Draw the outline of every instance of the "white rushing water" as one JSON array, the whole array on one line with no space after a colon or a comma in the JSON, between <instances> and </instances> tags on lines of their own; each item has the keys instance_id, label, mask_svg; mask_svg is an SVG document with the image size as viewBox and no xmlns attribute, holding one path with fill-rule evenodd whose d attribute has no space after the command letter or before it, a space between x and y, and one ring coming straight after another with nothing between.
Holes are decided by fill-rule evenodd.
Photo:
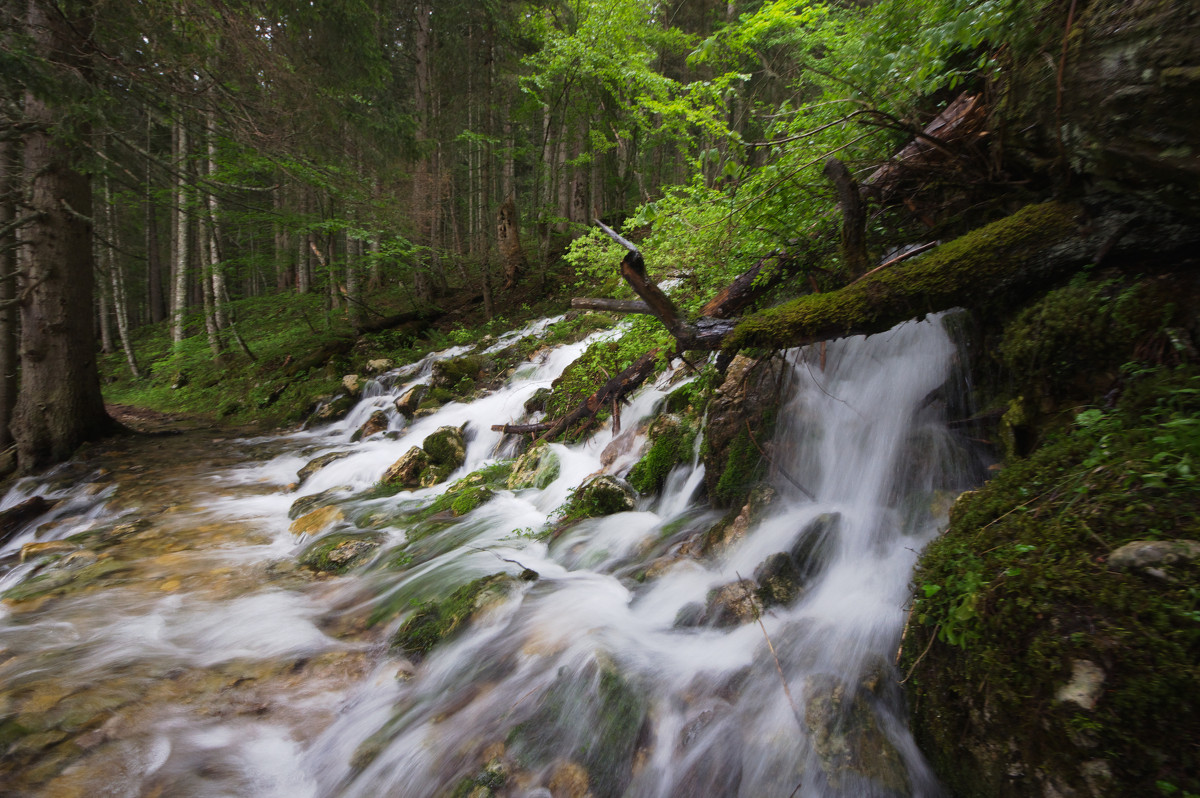
<instances>
[{"instance_id":1,"label":"white rushing water","mask_svg":"<svg viewBox=\"0 0 1200 798\"><path fill-rule=\"evenodd\" d=\"M551 538L532 534L554 525L556 511L591 473L625 473L640 457L640 425L680 383L667 373L622 411L624 449L606 467L600 458L615 436L606 428L579 445L553 445L560 475L542 489L504 490L467 514L419 527L409 519L458 478L512 455L511 442L490 425L521 416L524 403L582 352L590 340L543 353L489 395L407 423L393 408L395 398L429 377L430 359L375 381L346 420L270 442L273 457L210 475L204 500L152 522L180 546L148 555L134 575L102 591L59 597L35 609L0 613L0 724L46 690L48 674L68 697L106 680L128 681L135 696L114 702L89 754L46 783L47 796L73 777L120 795L440 796L936 796L940 792L907 731L894 663L917 553L935 533L950 499L968 484L963 448L946 428L942 393L951 374L956 349L938 320L904 324L884 335L833 342L820 359L814 350L788 353L787 401L780 408L769 471L776 498L727 544L699 557L697 537L721 518L696 500L704 477L698 454L671 474L660 497L643 497L635 511L584 521ZM374 528L384 542L372 561L339 578L303 579L289 563L312 541L295 539L287 512L296 498L323 492L339 503L344 519L332 529ZM388 646L388 635L423 603L481 576L529 569L539 578L512 584L455 635L418 660ZM394 496L370 496L383 471L437 428L466 425L467 462L444 484ZM712 597L752 578L764 583L780 573L797 597L740 623L722 621ZM109 494L99 490L54 510L68 520L37 540L64 539L106 519L96 506ZM354 431L379 409L389 414L389 433L351 444ZM298 469L316 456L347 452L291 491ZM218 534L209 546L189 545L189 529L244 529L242 540ZM0 589L11 588L35 572L30 562L0 572ZM32 526L0 551L12 555L36 536ZM6 508L33 494L28 484L4 499Z\"/></svg>"}]
</instances>

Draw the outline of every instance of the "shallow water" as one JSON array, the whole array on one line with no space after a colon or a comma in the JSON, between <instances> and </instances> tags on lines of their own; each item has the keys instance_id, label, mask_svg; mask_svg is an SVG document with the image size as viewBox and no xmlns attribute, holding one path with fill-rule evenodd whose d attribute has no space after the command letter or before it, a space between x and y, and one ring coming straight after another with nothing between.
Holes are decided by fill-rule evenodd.
<instances>
[{"instance_id":1,"label":"shallow water","mask_svg":"<svg viewBox=\"0 0 1200 798\"><path fill-rule=\"evenodd\" d=\"M660 497L644 497L634 511L582 522L550 540L538 536L578 484L595 472L625 473L639 457L645 419L684 376L670 373L640 393L622 413L621 453L605 468L600 456L615 436L603 429L582 445L554 445L560 475L543 489L503 490L465 516L412 520L457 478L513 454L512 444L489 426L521 416L523 403L581 353L587 342L543 352L488 395L407 424L391 405L394 398L429 375L426 361L372 382L350 417L327 427L273 437L226 439L210 430L102 445L40 483L22 483L0 502L2 510L38 493L61 502L0 549L0 691L0 793L19 795L177 795L848 796L939 795L939 791L905 727L895 659L916 552L935 534L950 499L972 479L971 456L944 426L943 395L956 350L937 321L829 344L823 369L813 353L790 352L788 393L772 452L775 499L761 517L706 557L688 553L720 516L694 501L704 475L698 462L676 469ZM453 637L421 659L390 647L390 635L424 602L489 573L517 574L535 570L536 581L511 580ZM314 536L293 534L289 510L297 498L328 491L340 517L315 535L368 529L381 544L366 563L339 577L313 573L296 562ZM388 465L438 427L463 424L468 431L467 463L445 484L392 496L367 496ZM742 622L696 621L715 591L734 589L783 551L802 564L799 597ZM389 433L351 444L354 431L377 409L389 413ZM297 470L313 457L349 451L295 487Z\"/></svg>"}]
</instances>

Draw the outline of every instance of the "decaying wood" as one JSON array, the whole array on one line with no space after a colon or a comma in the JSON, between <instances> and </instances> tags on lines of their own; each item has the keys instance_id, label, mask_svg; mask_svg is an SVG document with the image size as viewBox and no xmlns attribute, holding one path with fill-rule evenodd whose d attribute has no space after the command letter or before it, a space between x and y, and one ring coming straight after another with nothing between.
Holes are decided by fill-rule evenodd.
<instances>
[{"instance_id":1,"label":"decaying wood","mask_svg":"<svg viewBox=\"0 0 1200 798\"><path fill-rule=\"evenodd\" d=\"M866 244L866 210L858 185L843 162L831 156L824 165L823 175L835 185L843 219L841 229L840 250L843 264L852 276L857 277L868 271L869 262Z\"/></svg>"},{"instance_id":2,"label":"decaying wood","mask_svg":"<svg viewBox=\"0 0 1200 798\"><path fill-rule=\"evenodd\" d=\"M508 424L492 425L491 430L505 434L536 434L547 431L554 426L554 422L542 422L531 424Z\"/></svg>"},{"instance_id":3,"label":"decaying wood","mask_svg":"<svg viewBox=\"0 0 1200 798\"><path fill-rule=\"evenodd\" d=\"M634 300L623 300L600 298L572 298L571 307L575 309L593 310L624 314L643 314L654 315L648 303Z\"/></svg>"},{"instance_id":4,"label":"decaying wood","mask_svg":"<svg viewBox=\"0 0 1200 798\"><path fill-rule=\"evenodd\" d=\"M784 278L796 272L802 263L801 257L796 253L781 249L766 256L740 275L728 286L713 297L699 311L699 316L716 319L727 319L737 315L779 284Z\"/></svg>"}]
</instances>

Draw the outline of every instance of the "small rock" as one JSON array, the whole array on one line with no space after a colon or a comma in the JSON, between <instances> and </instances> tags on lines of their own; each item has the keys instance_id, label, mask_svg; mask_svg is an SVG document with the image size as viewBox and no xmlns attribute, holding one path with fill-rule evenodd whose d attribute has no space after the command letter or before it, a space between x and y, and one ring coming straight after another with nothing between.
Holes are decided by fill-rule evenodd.
<instances>
[{"instance_id":1,"label":"small rock","mask_svg":"<svg viewBox=\"0 0 1200 798\"><path fill-rule=\"evenodd\" d=\"M384 358L372 359L367 361L365 369L367 372L372 374L385 372L392 369L394 365L392 360Z\"/></svg>"},{"instance_id":2,"label":"small rock","mask_svg":"<svg viewBox=\"0 0 1200 798\"><path fill-rule=\"evenodd\" d=\"M1072 660L1072 680L1057 691L1056 700L1065 703L1073 703L1086 710L1094 709L1102 693L1102 687L1106 677L1105 673L1100 667L1090 660Z\"/></svg>"},{"instance_id":3,"label":"small rock","mask_svg":"<svg viewBox=\"0 0 1200 798\"><path fill-rule=\"evenodd\" d=\"M611 475L603 474L590 479L577 489L569 505L566 516L572 518L588 518L604 516L634 510L636 506L636 492L626 481Z\"/></svg>"},{"instance_id":4,"label":"small rock","mask_svg":"<svg viewBox=\"0 0 1200 798\"><path fill-rule=\"evenodd\" d=\"M342 509L334 505L329 505L313 511L296 519L290 526L290 531L295 535L314 535L320 533L334 524L345 519Z\"/></svg>"},{"instance_id":5,"label":"small rock","mask_svg":"<svg viewBox=\"0 0 1200 798\"><path fill-rule=\"evenodd\" d=\"M357 396L361 393L363 385L363 380L358 374L344 375L342 379L342 384L346 391L352 396Z\"/></svg>"},{"instance_id":6,"label":"small rock","mask_svg":"<svg viewBox=\"0 0 1200 798\"><path fill-rule=\"evenodd\" d=\"M551 775L548 786L554 798L586 798L590 795L587 771L577 763L571 762L562 762L556 766Z\"/></svg>"},{"instance_id":7,"label":"small rock","mask_svg":"<svg viewBox=\"0 0 1200 798\"><path fill-rule=\"evenodd\" d=\"M1161 578L1168 578L1162 567L1192 562L1200 558L1200 541L1182 539L1169 541L1144 540L1131 542L1119 548L1108 556L1108 567L1114 570L1140 571Z\"/></svg>"},{"instance_id":8,"label":"small rock","mask_svg":"<svg viewBox=\"0 0 1200 798\"><path fill-rule=\"evenodd\" d=\"M311 460L297 472L298 483L302 483L307 480L310 476L331 463L349 456L352 452L347 451L343 452L335 452L322 455Z\"/></svg>"},{"instance_id":9,"label":"small rock","mask_svg":"<svg viewBox=\"0 0 1200 798\"><path fill-rule=\"evenodd\" d=\"M39 556L61 554L76 551L79 547L67 540L55 540L57 541L30 542L23 545L20 550L19 559L22 563Z\"/></svg>"},{"instance_id":10,"label":"small rock","mask_svg":"<svg viewBox=\"0 0 1200 798\"><path fill-rule=\"evenodd\" d=\"M351 490L350 486L338 486L321 492L300 497L289 507L288 518L294 520L321 506L331 504L334 496Z\"/></svg>"},{"instance_id":11,"label":"small rock","mask_svg":"<svg viewBox=\"0 0 1200 798\"><path fill-rule=\"evenodd\" d=\"M539 444L526 451L514 463L513 470L506 481L506 487L512 490L531 488L543 489L559 477L560 471L560 463L557 455L545 444Z\"/></svg>"},{"instance_id":12,"label":"small rock","mask_svg":"<svg viewBox=\"0 0 1200 798\"><path fill-rule=\"evenodd\" d=\"M355 434L354 440L360 440L387 430L389 425L389 420L387 415L383 410L378 410L373 412L369 418Z\"/></svg>"}]
</instances>

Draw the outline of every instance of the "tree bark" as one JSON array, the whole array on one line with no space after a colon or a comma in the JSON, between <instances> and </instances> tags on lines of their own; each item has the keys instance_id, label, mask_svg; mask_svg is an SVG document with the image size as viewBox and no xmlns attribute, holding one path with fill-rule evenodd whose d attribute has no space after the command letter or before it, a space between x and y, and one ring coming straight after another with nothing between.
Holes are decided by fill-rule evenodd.
<instances>
[{"instance_id":1,"label":"tree bark","mask_svg":"<svg viewBox=\"0 0 1200 798\"><path fill-rule=\"evenodd\" d=\"M26 119L34 124L26 134L24 144L24 170L30 185L30 204L35 216L22 235L27 248L27 269L21 282L21 386L11 426L17 444L19 469L27 473L68 459L81 443L109 432L116 426L105 410L99 384L91 312L94 287L94 266L91 222L92 196L88 178L72 167L70 150L50 133L67 113L45 97L29 92L24 101ZM38 55L50 63L64 67L59 73L66 80L86 79L90 72L86 54L92 24L90 4L77 4L71 20L43 0L31 0L28 10L27 29Z\"/></svg>"},{"instance_id":2,"label":"tree bark","mask_svg":"<svg viewBox=\"0 0 1200 798\"><path fill-rule=\"evenodd\" d=\"M14 442L8 428L17 395L17 309L8 303L16 297L17 247L17 230L12 230L0 236L0 448L6 449ZM0 228L6 228L16 217L15 196L18 190L18 168L15 142L6 139L0 142Z\"/></svg>"},{"instance_id":3,"label":"tree bark","mask_svg":"<svg viewBox=\"0 0 1200 798\"><path fill-rule=\"evenodd\" d=\"M858 185L845 165L839 159L831 157L826 161L823 172L824 176L833 182L836 189L843 218L841 230L840 248L843 265L852 277L862 276L869 268L865 237L866 227L866 212Z\"/></svg>"},{"instance_id":4,"label":"tree bark","mask_svg":"<svg viewBox=\"0 0 1200 798\"><path fill-rule=\"evenodd\" d=\"M118 335L133 378L141 378L129 335L129 320L126 284L123 266L117 258L117 250L119 238L116 210L113 204L109 176L105 174L103 180L104 217L108 241L107 252L107 268Z\"/></svg>"},{"instance_id":5,"label":"tree bark","mask_svg":"<svg viewBox=\"0 0 1200 798\"><path fill-rule=\"evenodd\" d=\"M176 348L182 343L185 333L185 313L187 305L188 265L190 244L189 235L189 219L187 207L187 159L188 139L184 119L180 118L174 122L175 166L178 171L175 181L173 198L174 212L172 287L170 300L172 340Z\"/></svg>"}]
</instances>

